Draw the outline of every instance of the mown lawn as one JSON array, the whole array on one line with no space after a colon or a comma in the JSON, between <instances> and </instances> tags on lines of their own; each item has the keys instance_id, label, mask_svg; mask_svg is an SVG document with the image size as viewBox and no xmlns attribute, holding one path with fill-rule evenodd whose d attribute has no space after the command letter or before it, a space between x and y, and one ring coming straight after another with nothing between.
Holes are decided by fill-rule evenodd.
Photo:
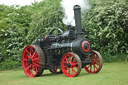
<instances>
[{"instance_id":1,"label":"mown lawn","mask_svg":"<svg viewBox=\"0 0 128 85\"><path fill-rule=\"evenodd\" d=\"M71 78L66 77L64 74L52 74L47 70L45 70L43 74L41 75L43 76L38 77L30 78L25 75L23 71L24 70L14 70L4 71L0 71L0 85L128 85L128 63L105 63L103 66L102 70L98 73L96 74L91 74L87 73L83 68L81 72L77 77Z\"/></svg>"}]
</instances>

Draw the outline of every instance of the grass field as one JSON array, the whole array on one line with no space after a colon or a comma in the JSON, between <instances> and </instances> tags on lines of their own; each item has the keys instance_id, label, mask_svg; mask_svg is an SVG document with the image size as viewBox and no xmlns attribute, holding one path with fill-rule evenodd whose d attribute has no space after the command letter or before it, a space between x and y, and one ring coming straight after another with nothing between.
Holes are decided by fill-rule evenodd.
<instances>
[{"instance_id":1,"label":"grass field","mask_svg":"<svg viewBox=\"0 0 128 85\"><path fill-rule=\"evenodd\" d=\"M63 74L52 74L47 70L45 70L43 74L41 75L43 76L38 77L30 78L25 75L22 69L18 70L1 71L0 72L0 85L128 85L128 63L105 63L103 66L103 67L99 73L95 74L91 74L87 73L83 68L81 72L77 77L69 78L67 77Z\"/></svg>"}]
</instances>

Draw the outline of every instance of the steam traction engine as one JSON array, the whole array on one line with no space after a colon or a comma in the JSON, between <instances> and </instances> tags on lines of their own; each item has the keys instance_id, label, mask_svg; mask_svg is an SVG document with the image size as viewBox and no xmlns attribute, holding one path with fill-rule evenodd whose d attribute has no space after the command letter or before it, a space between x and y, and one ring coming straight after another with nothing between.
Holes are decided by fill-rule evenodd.
<instances>
[{"instance_id":1,"label":"steam traction engine","mask_svg":"<svg viewBox=\"0 0 128 85\"><path fill-rule=\"evenodd\" d=\"M25 74L29 77L33 77L40 76L45 69L48 69L50 72L55 73L62 73L62 72L68 77L73 77L79 75L81 68L83 68L89 73L97 73L101 70L102 66L102 57L98 52L91 49L91 44L88 39L84 38L82 38L81 23L81 14L80 9L81 9L79 5L75 5L74 7L74 11L76 27L76 36L74 27L68 26L66 31L63 34L63 31L61 29L57 28L52 29L48 36L42 37L37 40L33 45L29 45L24 48L21 59L22 66Z\"/></svg>"}]
</instances>

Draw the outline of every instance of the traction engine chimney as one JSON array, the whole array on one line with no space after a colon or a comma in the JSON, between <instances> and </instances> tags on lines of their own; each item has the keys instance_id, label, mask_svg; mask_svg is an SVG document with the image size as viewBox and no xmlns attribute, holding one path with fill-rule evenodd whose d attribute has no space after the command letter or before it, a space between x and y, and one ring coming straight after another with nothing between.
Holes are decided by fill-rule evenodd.
<instances>
[{"instance_id":1,"label":"traction engine chimney","mask_svg":"<svg viewBox=\"0 0 128 85\"><path fill-rule=\"evenodd\" d=\"M74 14L76 27L77 38L82 38L82 32L83 34L81 27L81 7L79 5L75 5L73 9L74 9Z\"/></svg>"}]
</instances>

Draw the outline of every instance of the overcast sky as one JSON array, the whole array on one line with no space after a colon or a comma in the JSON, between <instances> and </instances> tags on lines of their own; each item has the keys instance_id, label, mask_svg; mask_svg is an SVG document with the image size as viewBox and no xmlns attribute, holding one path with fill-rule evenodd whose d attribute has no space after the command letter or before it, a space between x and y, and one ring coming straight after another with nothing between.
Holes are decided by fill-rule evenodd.
<instances>
[{"instance_id":1,"label":"overcast sky","mask_svg":"<svg viewBox=\"0 0 128 85\"><path fill-rule=\"evenodd\" d=\"M0 4L4 4L9 6L14 5L18 5L22 6L27 5L31 5L32 2L37 1L39 2L44 0L0 0Z\"/></svg>"}]
</instances>

